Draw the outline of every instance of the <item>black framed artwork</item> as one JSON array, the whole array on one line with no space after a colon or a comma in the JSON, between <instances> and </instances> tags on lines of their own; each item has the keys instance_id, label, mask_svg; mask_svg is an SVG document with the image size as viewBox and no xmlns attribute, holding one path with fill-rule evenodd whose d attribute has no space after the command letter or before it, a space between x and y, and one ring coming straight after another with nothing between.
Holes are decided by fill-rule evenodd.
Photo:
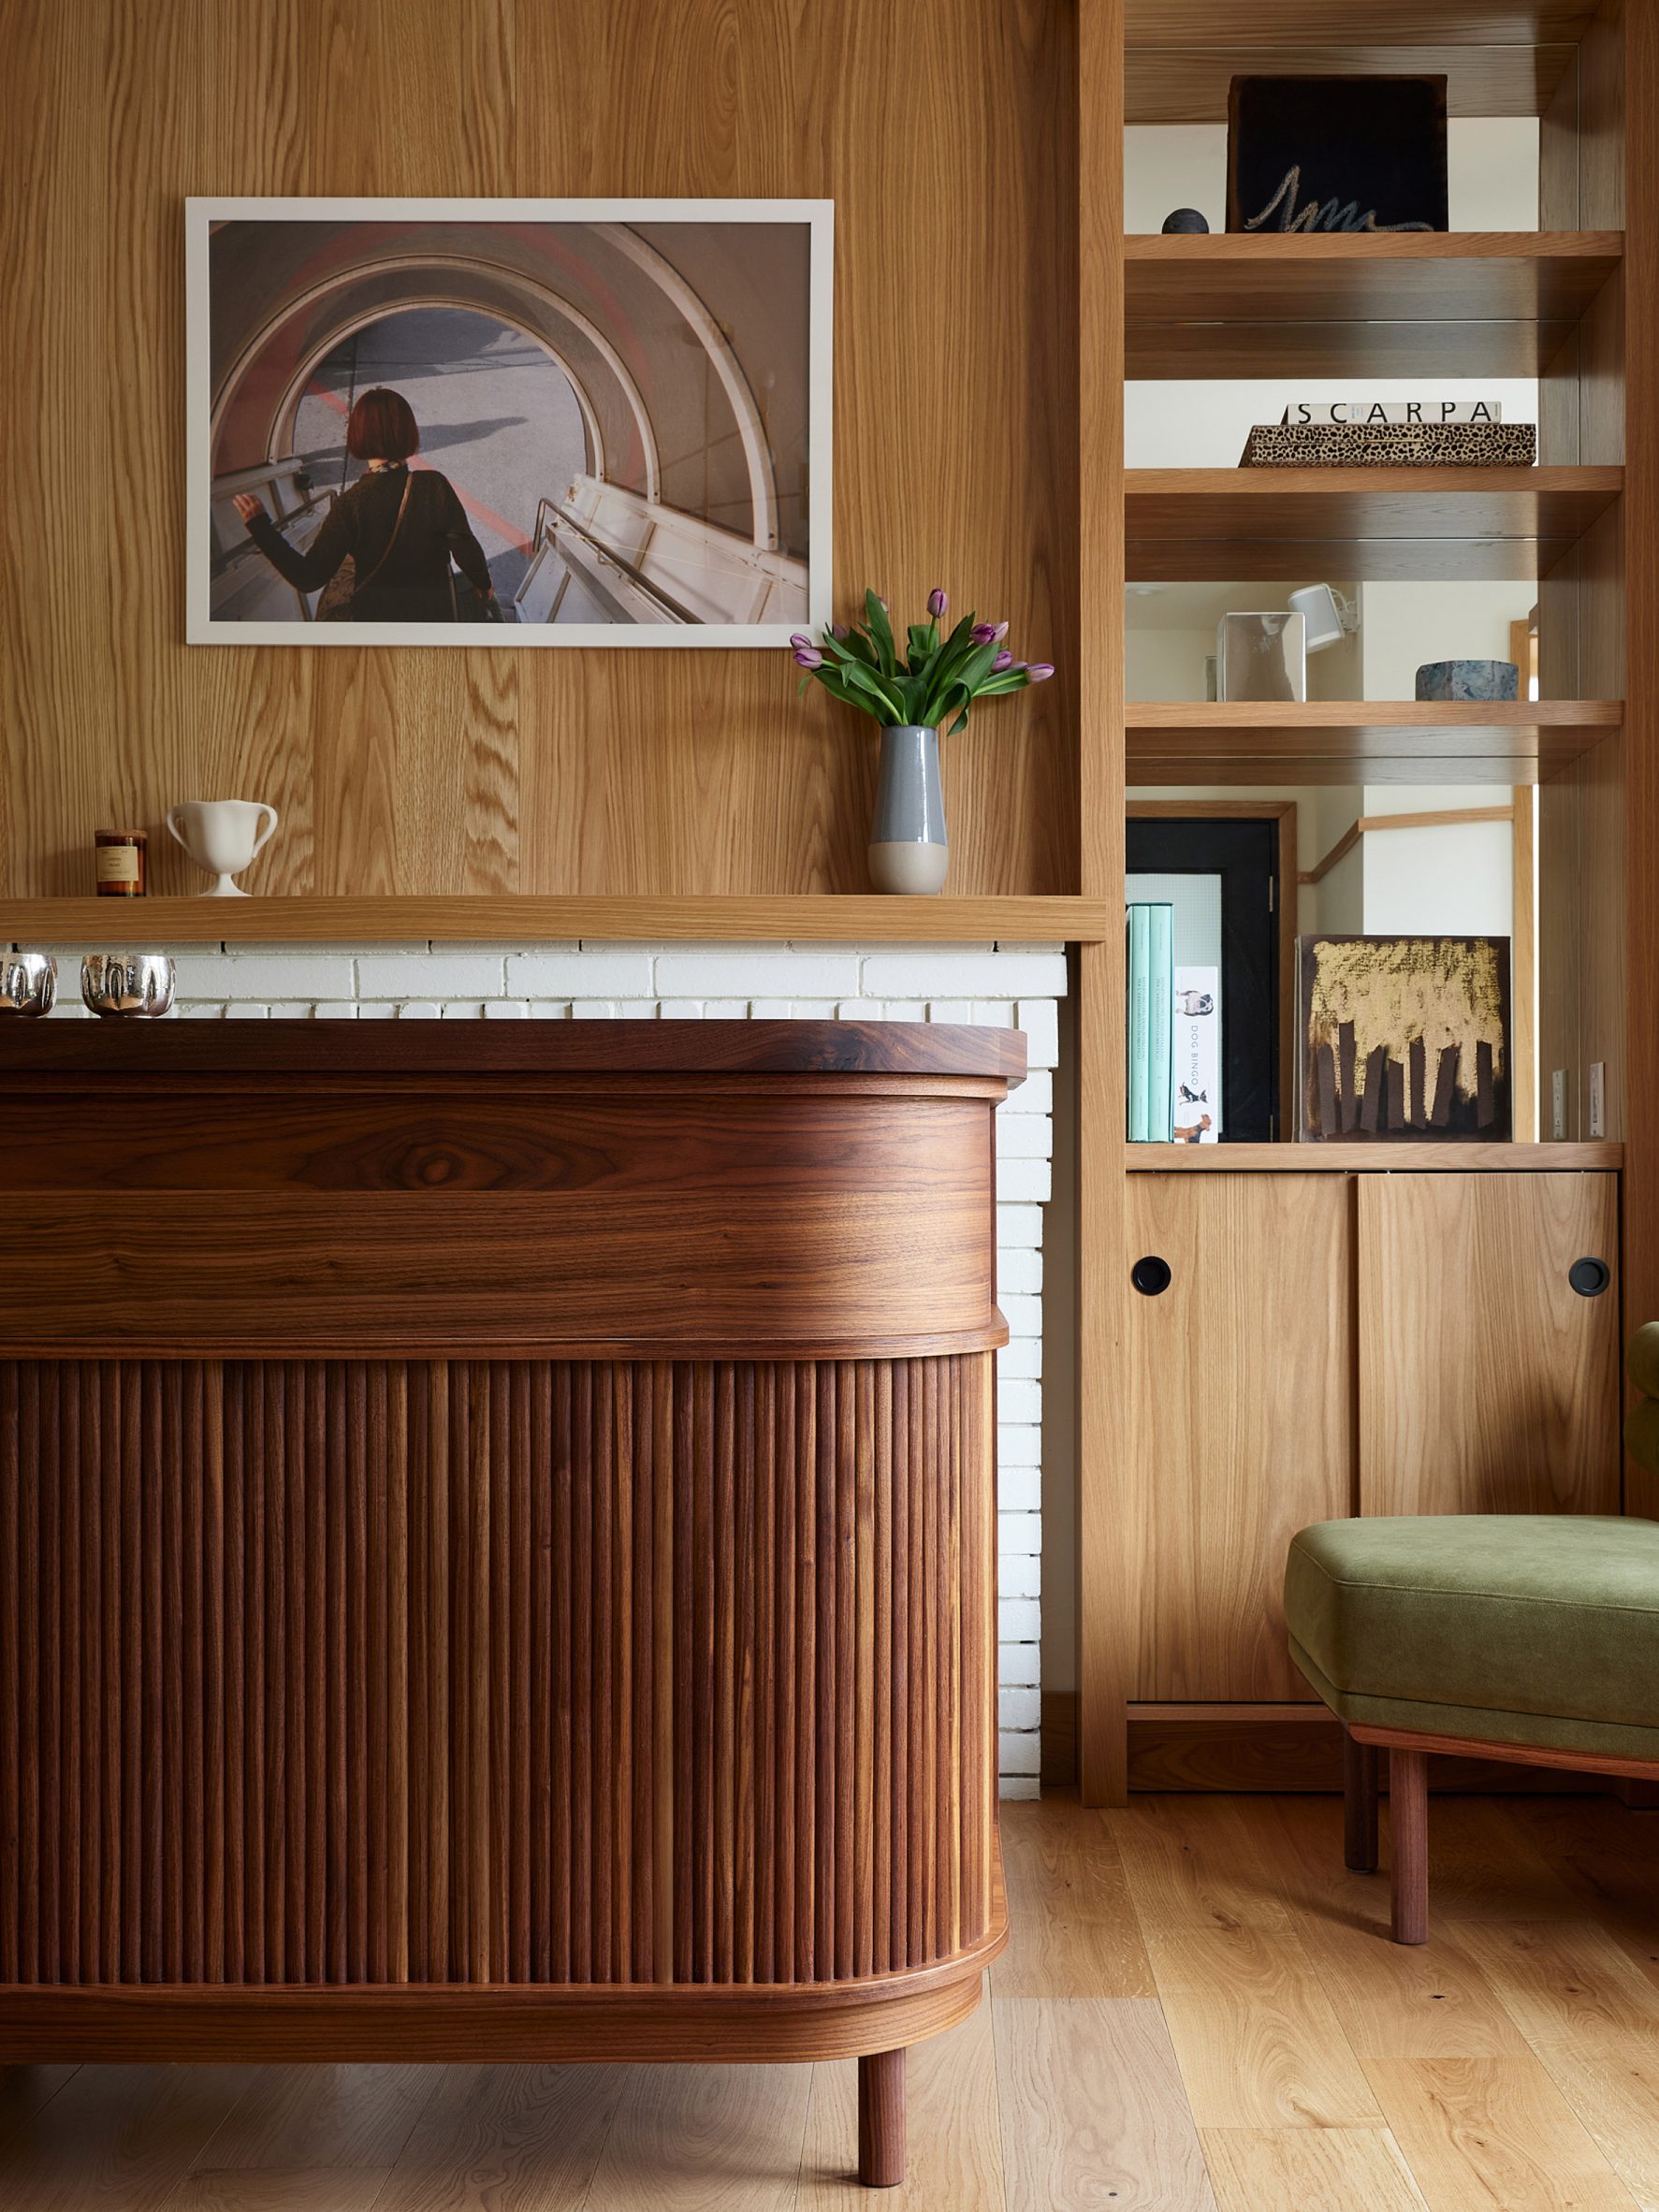
<instances>
[{"instance_id":1,"label":"black framed artwork","mask_svg":"<svg viewBox=\"0 0 1659 2212\"><path fill-rule=\"evenodd\" d=\"M1229 118L1227 226L1232 232L1446 231L1448 227L1446 77L1427 75L1389 77L1243 76L1231 80Z\"/></svg>"}]
</instances>

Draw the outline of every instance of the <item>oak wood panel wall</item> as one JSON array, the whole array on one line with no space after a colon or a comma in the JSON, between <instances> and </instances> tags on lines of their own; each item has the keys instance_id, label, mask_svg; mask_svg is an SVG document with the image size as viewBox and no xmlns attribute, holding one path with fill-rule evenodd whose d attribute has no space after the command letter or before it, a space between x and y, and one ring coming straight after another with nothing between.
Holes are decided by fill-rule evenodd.
<instances>
[{"instance_id":1,"label":"oak wood panel wall","mask_svg":"<svg viewBox=\"0 0 1659 2212\"><path fill-rule=\"evenodd\" d=\"M1359 1495L1367 1514L1619 1512L1619 1179L1611 1174L1396 1175L1358 1177ZM1580 1257L1600 1258L1612 1272L1612 1288L1588 1300L1570 1288L1566 1271Z\"/></svg>"},{"instance_id":2,"label":"oak wood panel wall","mask_svg":"<svg viewBox=\"0 0 1659 2212\"><path fill-rule=\"evenodd\" d=\"M0 1361L0 1763L18 1794L0 1829L0 1985L650 1985L839 1983L944 1961L992 1933L996 1768L991 1357L882 1362Z\"/></svg>"},{"instance_id":3,"label":"oak wood panel wall","mask_svg":"<svg viewBox=\"0 0 1659 2212\"><path fill-rule=\"evenodd\" d=\"M838 599L871 583L902 605L944 579L1061 669L1054 684L992 709L946 751L954 890L988 894L1076 889L1074 22L1053 0L847 0L810 8L786 0L65 0L0 15L9 124L0 160L0 229L7 275L0 324L8 427L4 654L0 654L0 895L62 895L89 888L91 832L110 820L152 828L155 889L200 888L160 826L169 802L228 793L270 800L284 820L257 876L266 893L861 891L874 767L873 726L815 695L799 706L781 655L746 652L186 648L182 644L182 198L192 194L814 196L837 201L836 574Z\"/></svg>"}]
</instances>

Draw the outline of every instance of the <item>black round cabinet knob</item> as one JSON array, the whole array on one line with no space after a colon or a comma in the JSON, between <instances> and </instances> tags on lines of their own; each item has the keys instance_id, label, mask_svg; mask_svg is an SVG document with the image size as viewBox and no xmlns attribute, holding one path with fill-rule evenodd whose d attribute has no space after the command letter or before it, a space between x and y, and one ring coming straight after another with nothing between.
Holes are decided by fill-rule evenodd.
<instances>
[{"instance_id":1,"label":"black round cabinet knob","mask_svg":"<svg viewBox=\"0 0 1659 2212\"><path fill-rule=\"evenodd\" d=\"M1159 1296L1168 1289L1172 1280L1171 1271L1166 1259L1155 1255L1140 1258L1131 1267L1131 1282L1136 1290L1148 1297Z\"/></svg>"},{"instance_id":2,"label":"black round cabinet knob","mask_svg":"<svg viewBox=\"0 0 1659 2212\"><path fill-rule=\"evenodd\" d=\"M1574 1261L1568 1271L1568 1283L1575 1292L1585 1298L1594 1298L1606 1291L1611 1281L1610 1270L1603 1260L1593 1257L1583 1257Z\"/></svg>"}]
</instances>

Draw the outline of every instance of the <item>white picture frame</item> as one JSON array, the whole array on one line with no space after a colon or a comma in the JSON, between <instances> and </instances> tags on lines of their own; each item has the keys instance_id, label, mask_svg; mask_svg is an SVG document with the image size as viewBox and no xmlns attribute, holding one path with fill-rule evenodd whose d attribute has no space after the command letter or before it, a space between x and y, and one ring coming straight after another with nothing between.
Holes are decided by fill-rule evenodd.
<instances>
[{"instance_id":1,"label":"white picture frame","mask_svg":"<svg viewBox=\"0 0 1659 2212\"><path fill-rule=\"evenodd\" d=\"M489 199L236 196L186 199L186 642L210 646L775 648L830 620L832 578L833 201L819 199ZM526 564L557 563L560 619L319 621L313 611L322 595L283 582L241 530L230 503L241 478L281 528L318 528L321 510L293 432L313 378L348 337L400 313L458 308L502 323L547 354L570 385L590 463L562 500L540 493L533 538L515 523ZM795 226L806 262L805 390L770 408L755 391L731 320L663 252L677 226ZM730 411L704 433L703 472L742 470L749 502L748 532L717 525L706 495L703 514L666 502L641 369L656 370L652 392L664 390L670 328L701 380L704 408ZM632 327L635 360L596 317L560 295L576 286L525 274L526 230L589 226L588 241L642 271L664 328ZM263 315L252 225L312 226L286 235L290 263L297 244L339 246L287 272ZM611 473L601 399L613 415L629 407L634 481ZM477 253L479 228L512 230L514 265ZM532 307L510 316L481 298L510 284ZM577 335L560 352L542 325L563 313ZM326 232L367 226L362 260ZM295 602L293 614L258 611L279 587ZM772 451L770 423L790 421L790 451ZM456 245L425 251L436 226L454 226ZM764 609L753 618L720 618L736 600ZM564 618L571 606L610 608L604 619ZM608 373L571 368L577 344ZM250 448L226 466L230 426ZM409 253L387 252L388 229L408 232ZM793 329L786 350L791 378L804 355ZM688 239L719 276L720 255ZM670 462L686 478L684 440ZM215 263L226 294L214 311ZM797 480L803 415L806 482ZM732 285L742 284L735 232ZM519 583L529 607L546 597Z\"/></svg>"}]
</instances>

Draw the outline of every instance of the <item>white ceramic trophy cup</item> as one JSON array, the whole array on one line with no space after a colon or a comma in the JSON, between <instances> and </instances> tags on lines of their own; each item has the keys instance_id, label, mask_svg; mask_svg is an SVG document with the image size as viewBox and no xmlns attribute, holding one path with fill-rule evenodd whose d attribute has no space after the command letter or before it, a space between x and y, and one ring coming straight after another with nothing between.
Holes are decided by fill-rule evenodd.
<instances>
[{"instance_id":1,"label":"white ceramic trophy cup","mask_svg":"<svg viewBox=\"0 0 1659 2212\"><path fill-rule=\"evenodd\" d=\"M234 800L183 802L169 809L165 820L169 832L196 865L218 879L205 896L248 896L231 879L247 867L274 833L279 820L276 810L267 804ZM261 816L269 818L261 829Z\"/></svg>"}]
</instances>

